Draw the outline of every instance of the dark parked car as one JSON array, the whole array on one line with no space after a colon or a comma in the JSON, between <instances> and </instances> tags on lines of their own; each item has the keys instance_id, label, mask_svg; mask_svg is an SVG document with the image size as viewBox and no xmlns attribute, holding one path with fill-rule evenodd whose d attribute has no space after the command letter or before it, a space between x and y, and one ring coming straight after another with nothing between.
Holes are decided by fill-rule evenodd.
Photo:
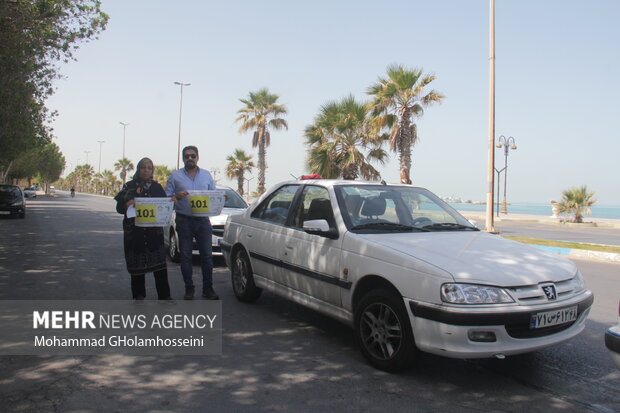
<instances>
[{"instance_id":1,"label":"dark parked car","mask_svg":"<svg viewBox=\"0 0 620 413\"><path fill-rule=\"evenodd\" d=\"M26 208L25 197L20 187L16 185L4 185L0 185L0 215L9 215L11 216L16 215L20 218L25 218Z\"/></svg>"},{"instance_id":2,"label":"dark parked car","mask_svg":"<svg viewBox=\"0 0 620 413\"><path fill-rule=\"evenodd\" d=\"M605 338L605 343L614 362L617 368L620 369L620 302L618 311L619 315L619 320L618 324L609 328L606 333Z\"/></svg>"}]
</instances>

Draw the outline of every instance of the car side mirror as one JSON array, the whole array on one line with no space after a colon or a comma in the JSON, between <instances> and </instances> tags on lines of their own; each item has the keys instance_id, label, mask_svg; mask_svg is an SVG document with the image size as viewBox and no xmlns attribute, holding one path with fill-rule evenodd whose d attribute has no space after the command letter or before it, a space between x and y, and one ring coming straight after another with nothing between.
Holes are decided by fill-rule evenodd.
<instances>
[{"instance_id":1,"label":"car side mirror","mask_svg":"<svg viewBox=\"0 0 620 413\"><path fill-rule=\"evenodd\" d=\"M303 229L306 233L326 237L332 239L338 239L338 233L336 229L330 227L326 219L319 219L317 220L309 220L303 222Z\"/></svg>"},{"instance_id":2,"label":"car side mirror","mask_svg":"<svg viewBox=\"0 0 620 413\"><path fill-rule=\"evenodd\" d=\"M468 222L473 226L476 228L480 228L478 226L478 222L474 220L470 219L468 219Z\"/></svg>"}]
</instances>

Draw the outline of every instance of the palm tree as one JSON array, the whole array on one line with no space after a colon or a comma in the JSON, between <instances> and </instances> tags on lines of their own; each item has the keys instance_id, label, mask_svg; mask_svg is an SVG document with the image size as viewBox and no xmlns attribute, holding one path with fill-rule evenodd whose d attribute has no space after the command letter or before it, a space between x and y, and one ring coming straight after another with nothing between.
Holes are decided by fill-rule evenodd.
<instances>
[{"instance_id":1,"label":"palm tree","mask_svg":"<svg viewBox=\"0 0 620 413\"><path fill-rule=\"evenodd\" d=\"M245 172L250 172L255 166L252 161L253 155L247 155L243 149L235 149L234 154L227 157L228 163L226 167L226 173L229 179L237 178L237 192L242 196L244 195L243 186Z\"/></svg>"},{"instance_id":2,"label":"palm tree","mask_svg":"<svg viewBox=\"0 0 620 413\"><path fill-rule=\"evenodd\" d=\"M279 97L278 95L269 93L268 88L263 88L256 92L250 92L248 99L241 99L239 100L247 106L237 111L239 115L235 121L242 123L238 133L244 133L248 131L253 130L252 148L258 147L258 169L259 169L257 190L261 195L265 191L266 149L270 144L270 128L277 130L288 129L287 121L278 116L287 115L287 110L285 106L276 103Z\"/></svg>"},{"instance_id":3,"label":"palm tree","mask_svg":"<svg viewBox=\"0 0 620 413\"><path fill-rule=\"evenodd\" d=\"M373 96L370 106L374 118L374 122L377 127L390 129L390 149L399 154L400 182L407 184L411 184L410 172L411 168L411 150L418 140L416 124L413 122L413 118L422 116L424 108L435 102L440 103L445 96L433 90L425 93L425 87L435 80L435 75L429 74L424 74L421 68L410 69L394 64L387 67L387 78L379 77L378 82L368 88L367 93Z\"/></svg>"},{"instance_id":4,"label":"palm tree","mask_svg":"<svg viewBox=\"0 0 620 413\"><path fill-rule=\"evenodd\" d=\"M94 189L95 193L99 195L101 194L101 190L103 186L103 175L100 173L95 173L93 176Z\"/></svg>"},{"instance_id":5,"label":"palm tree","mask_svg":"<svg viewBox=\"0 0 620 413\"><path fill-rule=\"evenodd\" d=\"M571 188L562 192L562 200L559 204L559 213L574 214L573 222L578 223L582 223L584 214L591 215L590 205L591 207L597 200L593 198L594 192L587 192L587 186L585 186Z\"/></svg>"},{"instance_id":6,"label":"palm tree","mask_svg":"<svg viewBox=\"0 0 620 413\"><path fill-rule=\"evenodd\" d=\"M163 185L165 185L166 182L169 176L171 175L172 171L171 169L164 165L155 165L154 174L154 180L159 183Z\"/></svg>"},{"instance_id":7,"label":"palm tree","mask_svg":"<svg viewBox=\"0 0 620 413\"><path fill-rule=\"evenodd\" d=\"M310 172L319 174L325 178L335 178L340 177L353 180L359 177L369 180L375 180L380 178L380 174L369 162L380 162L382 165L387 157L386 151L382 149L383 137L379 136L369 122L367 106L356 101L352 94L337 102L329 102L321 107L319 114L315 119L313 124L307 127L305 133L306 143L309 147L307 164Z\"/></svg>"},{"instance_id":8,"label":"palm tree","mask_svg":"<svg viewBox=\"0 0 620 413\"><path fill-rule=\"evenodd\" d=\"M74 171L76 181L80 191L83 192L85 186L88 190L88 185L91 180L91 178L94 174L94 168L88 164L82 165L77 165Z\"/></svg>"},{"instance_id":9,"label":"palm tree","mask_svg":"<svg viewBox=\"0 0 620 413\"><path fill-rule=\"evenodd\" d=\"M104 189L105 194L107 195L114 191L116 188L118 182L113 172L107 169L106 169L100 174L102 174L102 178Z\"/></svg>"},{"instance_id":10,"label":"palm tree","mask_svg":"<svg viewBox=\"0 0 620 413\"><path fill-rule=\"evenodd\" d=\"M126 181L126 178L127 172L130 172L134 170L134 166L132 162L128 159L125 157L126 158L119 159L114 165L115 171L119 171L120 169L120 175L123 185Z\"/></svg>"}]
</instances>

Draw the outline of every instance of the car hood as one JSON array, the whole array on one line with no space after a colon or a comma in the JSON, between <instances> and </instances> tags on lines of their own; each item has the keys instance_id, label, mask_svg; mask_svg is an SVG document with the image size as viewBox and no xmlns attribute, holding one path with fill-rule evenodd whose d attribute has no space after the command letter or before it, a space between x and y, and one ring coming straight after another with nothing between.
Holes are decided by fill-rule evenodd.
<instances>
[{"instance_id":1,"label":"car hood","mask_svg":"<svg viewBox=\"0 0 620 413\"><path fill-rule=\"evenodd\" d=\"M503 286L531 285L543 282L555 282L568 279L575 275L576 267L571 261L550 253L485 232L443 231L445 232L370 234L356 234L382 249L394 250L442 269L450 273L456 282L479 283Z\"/></svg>"}]
</instances>

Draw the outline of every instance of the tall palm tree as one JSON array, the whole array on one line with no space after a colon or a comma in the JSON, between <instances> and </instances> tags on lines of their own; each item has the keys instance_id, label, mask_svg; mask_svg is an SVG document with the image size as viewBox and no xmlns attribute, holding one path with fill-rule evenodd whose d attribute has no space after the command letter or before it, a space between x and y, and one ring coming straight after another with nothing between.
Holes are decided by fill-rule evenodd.
<instances>
[{"instance_id":1,"label":"tall palm tree","mask_svg":"<svg viewBox=\"0 0 620 413\"><path fill-rule=\"evenodd\" d=\"M226 167L226 173L229 179L237 178L237 192L242 196L244 195L243 186L245 172L250 172L255 166L252 160L253 156L251 155L247 155L243 149L235 149L234 154L227 157L228 163Z\"/></svg>"},{"instance_id":2,"label":"tall palm tree","mask_svg":"<svg viewBox=\"0 0 620 413\"><path fill-rule=\"evenodd\" d=\"M155 165L154 174L154 180L163 185L165 185L169 176L171 175L172 171L171 169L164 165Z\"/></svg>"},{"instance_id":3,"label":"tall palm tree","mask_svg":"<svg viewBox=\"0 0 620 413\"><path fill-rule=\"evenodd\" d=\"M590 215L591 213L590 207L598 200L593 198L595 192L588 192L586 185L579 187L573 187L562 192L562 200L559 204L559 212L561 213L574 214L573 222L578 223L582 223L584 214Z\"/></svg>"},{"instance_id":4,"label":"tall palm tree","mask_svg":"<svg viewBox=\"0 0 620 413\"><path fill-rule=\"evenodd\" d=\"M288 114L285 106L277 103L279 95L270 93L266 87L255 92L250 92L247 99L240 99L241 102L245 104L244 108L238 110L238 116L235 122L242 122L238 133L244 133L253 129L252 147L258 147L258 167L259 171L258 178L257 192L261 195L265 191L266 149L270 144L270 134L269 129L279 130L284 129L288 129L288 123L279 116Z\"/></svg>"},{"instance_id":5,"label":"tall palm tree","mask_svg":"<svg viewBox=\"0 0 620 413\"><path fill-rule=\"evenodd\" d=\"M310 172L317 173L326 178L341 178L354 180L360 176L366 180L380 179L380 174L370 163L377 162L383 164L387 156L386 151L382 149L383 137L378 135L370 123L367 114L367 106L356 101L351 94L340 101L329 102L322 106L312 125L308 126L305 131L306 143L309 147L307 163Z\"/></svg>"},{"instance_id":6,"label":"tall palm tree","mask_svg":"<svg viewBox=\"0 0 620 413\"><path fill-rule=\"evenodd\" d=\"M127 172L130 172L134 170L134 166L132 162L127 158L125 157L126 158L119 159L114 165L115 171L121 171L120 174L121 179L123 185L126 181L126 178Z\"/></svg>"},{"instance_id":7,"label":"tall palm tree","mask_svg":"<svg viewBox=\"0 0 620 413\"><path fill-rule=\"evenodd\" d=\"M425 88L437 77L431 74L424 74L421 68L409 69L400 65L394 64L387 67L387 78L379 77L378 82L370 86L366 92L374 97L370 104L375 125L381 128L388 128L390 132L390 149L399 154L400 182L407 184L411 184L410 172L411 168L411 150L418 140L417 127L413 118L422 116L424 108L433 103L439 103L444 99L443 95L434 90L426 92Z\"/></svg>"},{"instance_id":8,"label":"tall palm tree","mask_svg":"<svg viewBox=\"0 0 620 413\"><path fill-rule=\"evenodd\" d=\"M94 174L94 169L91 165L87 164L77 165L74 171L76 180L79 190L83 192L84 188L88 189L88 185L91 180L91 178Z\"/></svg>"},{"instance_id":9,"label":"tall palm tree","mask_svg":"<svg viewBox=\"0 0 620 413\"><path fill-rule=\"evenodd\" d=\"M117 183L118 182L115 175L114 174L111 170L106 169L100 174L102 174L102 178L104 189L105 194L107 195L114 191L116 189Z\"/></svg>"},{"instance_id":10,"label":"tall palm tree","mask_svg":"<svg viewBox=\"0 0 620 413\"><path fill-rule=\"evenodd\" d=\"M92 178L92 182L94 185L94 193L98 194L99 195L101 194L101 190L103 187L103 175L100 173L95 173Z\"/></svg>"}]
</instances>

